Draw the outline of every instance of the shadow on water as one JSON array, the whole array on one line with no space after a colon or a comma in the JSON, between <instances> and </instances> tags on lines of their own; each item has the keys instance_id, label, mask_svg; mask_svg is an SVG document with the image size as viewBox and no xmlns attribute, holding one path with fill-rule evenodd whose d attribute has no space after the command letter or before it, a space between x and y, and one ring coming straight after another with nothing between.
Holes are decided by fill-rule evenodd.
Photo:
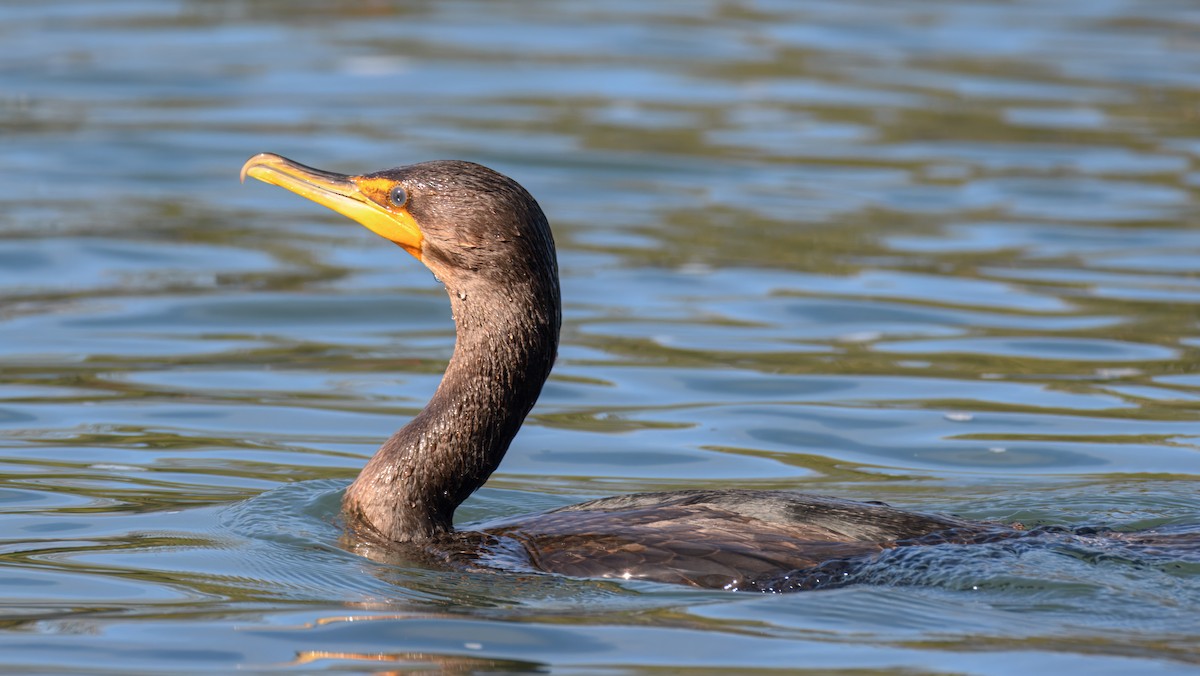
<instances>
[{"instance_id":1,"label":"shadow on water","mask_svg":"<svg viewBox=\"0 0 1200 676\"><path fill-rule=\"evenodd\" d=\"M1011 543L891 551L862 572L873 582L782 597L522 574L452 572L348 552L336 514L340 492L382 440L421 407L437 384L454 340L444 297L426 271L365 231L281 192L236 185L237 169L249 154L270 150L337 171L365 171L442 156L477 160L519 178L550 213L559 247L566 317L557 371L498 474L459 511L464 524L625 492L716 487L795 489L1039 528L1189 529L1200 522L1198 327L1199 16L1187 3L859 2L549 3L436 3L128 2L118 5L56 0L0 9L0 143L7 168L0 205L0 666L15 672L153 673L242 669L787 673L854 671L1169 673L1195 669L1200 573L1190 558L1111 550L1079 533L1042 547Z\"/></svg>"}]
</instances>

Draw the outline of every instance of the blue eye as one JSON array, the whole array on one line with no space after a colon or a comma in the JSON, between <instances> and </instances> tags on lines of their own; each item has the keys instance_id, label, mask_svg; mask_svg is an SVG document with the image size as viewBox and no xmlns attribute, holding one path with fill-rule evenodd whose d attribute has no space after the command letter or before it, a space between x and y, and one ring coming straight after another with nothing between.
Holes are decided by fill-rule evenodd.
<instances>
[{"instance_id":1,"label":"blue eye","mask_svg":"<svg viewBox=\"0 0 1200 676\"><path fill-rule=\"evenodd\" d=\"M395 186L389 191L389 201L393 207L402 207L406 204L408 197L407 193L403 187Z\"/></svg>"}]
</instances>

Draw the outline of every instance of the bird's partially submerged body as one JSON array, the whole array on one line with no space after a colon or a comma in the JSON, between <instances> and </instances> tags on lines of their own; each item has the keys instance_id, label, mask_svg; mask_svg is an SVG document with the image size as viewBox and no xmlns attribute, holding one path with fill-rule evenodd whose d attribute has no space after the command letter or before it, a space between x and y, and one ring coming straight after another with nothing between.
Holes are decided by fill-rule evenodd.
<instances>
[{"instance_id":1,"label":"bird's partially submerged body","mask_svg":"<svg viewBox=\"0 0 1200 676\"><path fill-rule=\"evenodd\" d=\"M316 170L275 155L261 154L246 162L241 174L279 185L352 218L400 246L427 266L447 289L457 333L454 355L429 405L384 443L344 494L343 513L348 526L362 538L450 565L477 567L519 567L574 576L653 580L711 588L788 591L817 587L848 568L894 548L951 542L976 543L1026 536L1020 528L898 510L886 505L780 491L721 490L638 494L606 498L520 518L499 520L464 531L453 530L453 511L495 471L550 374L558 346L561 317L556 254L548 222L536 201L515 181L477 164L454 161L429 162L354 177Z\"/></svg>"},{"instance_id":2,"label":"bird's partially submerged body","mask_svg":"<svg viewBox=\"0 0 1200 676\"><path fill-rule=\"evenodd\" d=\"M791 586L820 584L830 562L847 563L866 560L884 551L932 536L956 539L1009 530L1001 527L895 509L881 503L866 503L785 491L695 490L664 493L644 493L599 499L540 514L485 524L482 532L517 543L530 568L579 577L637 579L686 584L705 588L776 590L789 578Z\"/></svg>"}]
</instances>

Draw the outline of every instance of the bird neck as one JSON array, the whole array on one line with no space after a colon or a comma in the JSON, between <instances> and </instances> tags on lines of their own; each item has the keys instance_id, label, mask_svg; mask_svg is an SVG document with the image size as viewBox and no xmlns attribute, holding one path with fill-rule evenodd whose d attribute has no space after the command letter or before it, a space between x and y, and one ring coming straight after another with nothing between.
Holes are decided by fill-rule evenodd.
<instances>
[{"instance_id":1,"label":"bird neck","mask_svg":"<svg viewBox=\"0 0 1200 676\"><path fill-rule=\"evenodd\" d=\"M557 350L561 317L557 274L547 274L544 278L518 281L497 292L495 288L463 289L448 288L456 327L456 347L441 383L425 408L381 447L346 492L343 511L350 524L374 538L397 542L420 541L451 531L454 509L485 482L502 460L510 444L539 395L552 366Z\"/></svg>"}]
</instances>

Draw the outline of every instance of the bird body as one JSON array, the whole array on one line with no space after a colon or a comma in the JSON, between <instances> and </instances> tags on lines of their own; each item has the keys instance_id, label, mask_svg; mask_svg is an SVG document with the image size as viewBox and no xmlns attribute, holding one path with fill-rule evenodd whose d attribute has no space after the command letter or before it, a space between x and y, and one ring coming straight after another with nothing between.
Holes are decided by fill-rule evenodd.
<instances>
[{"instance_id":1,"label":"bird body","mask_svg":"<svg viewBox=\"0 0 1200 676\"><path fill-rule=\"evenodd\" d=\"M936 533L1002 531L1003 527L898 510L881 503L867 503L786 491L727 490L691 490L662 493L641 493L599 499L533 515L483 525L483 532L518 542L531 568L579 577L637 579L721 589L772 589L785 577L799 578L821 570L828 562L862 559Z\"/></svg>"},{"instance_id":2,"label":"bird body","mask_svg":"<svg viewBox=\"0 0 1200 676\"><path fill-rule=\"evenodd\" d=\"M475 567L517 567L581 577L641 579L711 588L777 591L806 589L836 581L847 567L898 547L952 542L967 543L1022 537L1022 529L900 510L881 504L782 491L700 490L626 495L596 500L524 517L496 520L465 531L454 531L453 513L496 469L540 393L556 358L561 320L559 282L554 242L546 217L533 197L513 180L478 164L456 161L427 162L353 177L310 168L274 154L259 154L245 163L241 174L279 185L350 217L398 245L426 265L446 287L456 328L455 348L442 381L426 407L384 443L345 492L342 512L350 528L370 541L451 564Z\"/></svg>"}]
</instances>

